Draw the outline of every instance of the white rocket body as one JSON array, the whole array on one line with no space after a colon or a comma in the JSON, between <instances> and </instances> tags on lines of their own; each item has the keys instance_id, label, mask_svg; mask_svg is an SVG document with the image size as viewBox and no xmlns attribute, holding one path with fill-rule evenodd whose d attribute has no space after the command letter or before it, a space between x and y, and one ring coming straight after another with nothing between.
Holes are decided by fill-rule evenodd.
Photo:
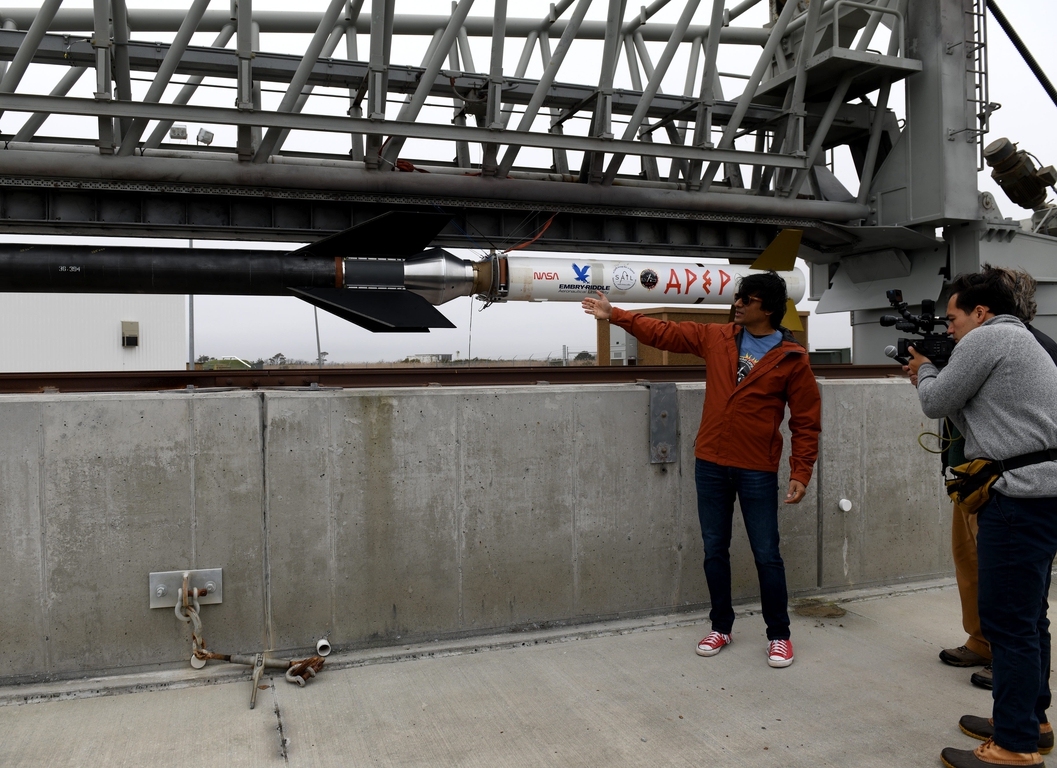
<instances>
[{"instance_id":1,"label":"white rocket body","mask_svg":"<svg viewBox=\"0 0 1057 768\"><path fill-rule=\"evenodd\" d=\"M507 256L508 301L579 301L597 291L606 294L611 301L633 303L731 305L740 278L760 271L745 265L735 265L722 262L659 262L601 259L585 257L549 258ZM802 299L806 290L806 279L799 270L778 273L786 282L789 297L795 303Z\"/></svg>"}]
</instances>

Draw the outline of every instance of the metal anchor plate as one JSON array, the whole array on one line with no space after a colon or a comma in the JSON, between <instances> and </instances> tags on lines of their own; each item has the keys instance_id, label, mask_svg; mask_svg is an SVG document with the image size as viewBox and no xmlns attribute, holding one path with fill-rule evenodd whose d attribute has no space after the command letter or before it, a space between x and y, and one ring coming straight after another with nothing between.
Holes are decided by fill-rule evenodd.
<instances>
[{"instance_id":1,"label":"metal anchor plate","mask_svg":"<svg viewBox=\"0 0 1057 768\"><path fill-rule=\"evenodd\" d=\"M192 590L197 587L200 591L199 604L221 604L223 600L223 591L222 568L210 569L185 570L150 573L149 581L150 593L150 608L172 608L177 605L179 592L184 582L184 573L188 574L188 589Z\"/></svg>"}]
</instances>

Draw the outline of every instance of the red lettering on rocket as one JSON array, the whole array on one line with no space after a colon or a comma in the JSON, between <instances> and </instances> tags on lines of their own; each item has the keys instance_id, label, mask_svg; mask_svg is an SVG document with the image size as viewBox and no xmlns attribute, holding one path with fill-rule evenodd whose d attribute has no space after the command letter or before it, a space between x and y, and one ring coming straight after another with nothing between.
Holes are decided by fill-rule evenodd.
<instances>
[{"instance_id":1,"label":"red lettering on rocket","mask_svg":"<svg viewBox=\"0 0 1057 768\"><path fill-rule=\"evenodd\" d=\"M664 294L668 294L669 290L674 287L677 294L681 293L681 284L675 269L670 269L670 275L669 280L665 287Z\"/></svg>"},{"instance_id":2,"label":"red lettering on rocket","mask_svg":"<svg viewBox=\"0 0 1057 768\"><path fill-rule=\"evenodd\" d=\"M719 292L722 296L723 290L730 281L732 277L720 269L719 273L721 281Z\"/></svg>"}]
</instances>

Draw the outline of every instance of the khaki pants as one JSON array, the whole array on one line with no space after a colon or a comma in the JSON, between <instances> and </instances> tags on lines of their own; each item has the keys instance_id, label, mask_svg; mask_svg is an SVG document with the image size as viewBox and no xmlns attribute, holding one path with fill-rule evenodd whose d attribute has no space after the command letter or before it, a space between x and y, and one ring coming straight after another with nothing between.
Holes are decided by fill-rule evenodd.
<instances>
[{"instance_id":1,"label":"khaki pants","mask_svg":"<svg viewBox=\"0 0 1057 768\"><path fill-rule=\"evenodd\" d=\"M990 645L984 638L981 631L978 603L978 573L977 544L978 522L976 514L966 514L959 505L954 503L952 521L952 550L957 584L961 601L963 627L968 636L965 646L970 650L989 659L991 655Z\"/></svg>"}]
</instances>

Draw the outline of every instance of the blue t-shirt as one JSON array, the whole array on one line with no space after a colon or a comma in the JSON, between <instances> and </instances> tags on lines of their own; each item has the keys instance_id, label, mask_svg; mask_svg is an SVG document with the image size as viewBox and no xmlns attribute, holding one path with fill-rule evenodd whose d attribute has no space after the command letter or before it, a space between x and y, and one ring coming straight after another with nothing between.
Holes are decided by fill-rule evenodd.
<instances>
[{"instance_id":1,"label":"blue t-shirt","mask_svg":"<svg viewBox=\"0 0 1057 768\"><path fill-rule=\"evenodd\" d=\"M737 373L737 384L742 381L765 354L780 343L783 335L781 331L777 330L770 334L758 337L743 329L738 338L739 355Z\"/></svg>"}]
</instances>

